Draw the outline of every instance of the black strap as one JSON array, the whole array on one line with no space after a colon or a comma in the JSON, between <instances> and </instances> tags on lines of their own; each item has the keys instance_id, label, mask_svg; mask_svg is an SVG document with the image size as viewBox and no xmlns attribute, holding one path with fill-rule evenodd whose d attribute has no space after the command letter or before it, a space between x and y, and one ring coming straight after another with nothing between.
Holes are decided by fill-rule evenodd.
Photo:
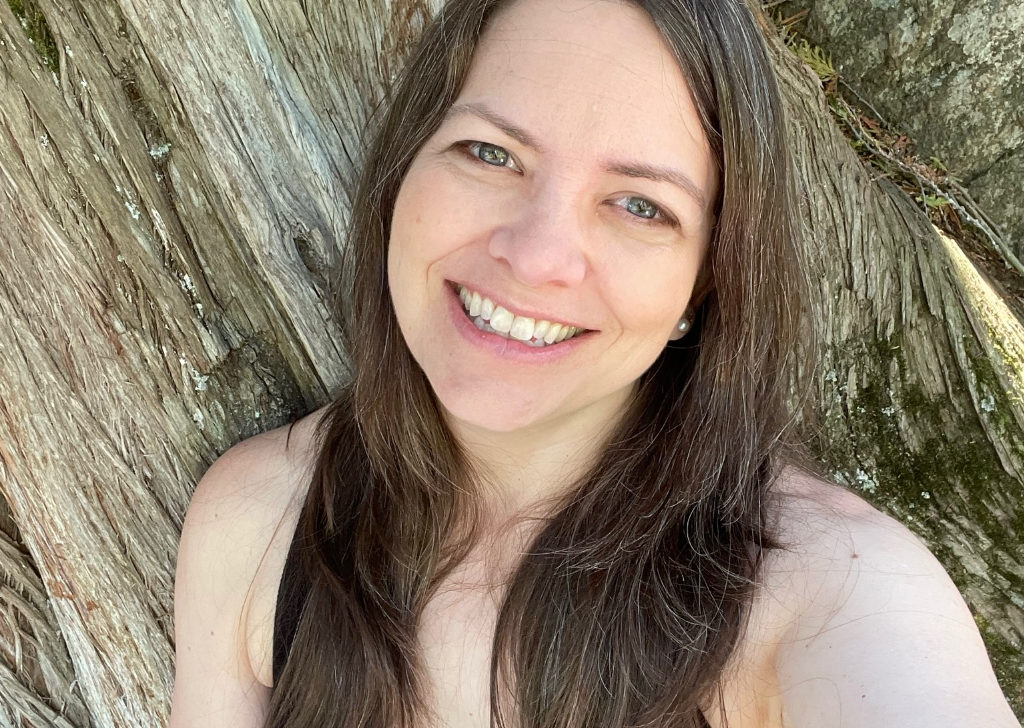
<instances>
[{"instance_id":1,"label":"black strap","mask_svg":"<svg viewBox=\"0 0 1024 728\"><path fill-rule=\"evenodd\" d=\"M273 684L277 685L279 676L287 660L297 627L309 590L308 581L300 568L298 549L298 539L293 535L279 585L276 602L274 622L272 674Z\"/></svg>"}]
</instances>

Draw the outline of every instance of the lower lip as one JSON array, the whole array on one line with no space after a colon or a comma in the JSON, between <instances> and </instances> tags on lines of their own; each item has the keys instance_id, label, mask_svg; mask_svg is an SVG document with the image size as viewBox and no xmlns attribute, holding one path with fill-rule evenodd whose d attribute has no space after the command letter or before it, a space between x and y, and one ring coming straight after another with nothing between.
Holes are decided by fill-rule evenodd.
<instances>
[{"instance_id":1,"label":"lower lip","mask_svg":"<svg viewBox=\"0 0 1024 728\"><path fill-rule=\"evenodd\" d=\"M559 343L542 347L531 346L513 338L506 338L497 334L480 330L468 316L457 293L447 285L449 304L449 312L455 327L462 337L477 348L484 350L508 361L531 363L547 363L555 361L572 353L594 332L588 332Z\"/></svg>"}]
</instances>

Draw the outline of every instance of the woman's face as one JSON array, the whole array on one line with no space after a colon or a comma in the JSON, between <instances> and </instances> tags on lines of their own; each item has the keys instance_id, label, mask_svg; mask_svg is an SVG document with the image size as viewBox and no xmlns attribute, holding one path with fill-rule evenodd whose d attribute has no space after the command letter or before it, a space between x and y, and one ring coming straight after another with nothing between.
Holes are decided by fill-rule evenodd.
<instances>
[{"instance_id":1,"label":"woman's face","mask_svg":"<svg viewBox=\"0 0 1024 728\"><path fill-rule=\"evenodd\" d=\"M649 368L672 337L689 301L708 245L718 181L712 155L681 70L647 15L629 4L588 0L520 0L498 13L478 46L466 84L438 131L427 141L410 166L396 201L388 255L389 286L402 335L448 414L460 423L495 431L554 424L569 416L608 421L626 405L636 379ZM467 290L468 306L459 297Z\"/></svg>"}]
</instances>

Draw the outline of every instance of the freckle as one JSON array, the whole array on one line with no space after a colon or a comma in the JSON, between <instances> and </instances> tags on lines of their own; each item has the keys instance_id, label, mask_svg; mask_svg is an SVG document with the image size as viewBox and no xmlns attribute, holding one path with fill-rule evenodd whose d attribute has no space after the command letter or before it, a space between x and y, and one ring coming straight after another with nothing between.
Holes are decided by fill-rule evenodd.
<instances>
[{"instance_id":1,"label":"freckle","mask_svg":"<svg viewBox=\"0 0 1024 728\"><path fill-rule=\"evenodd\" d=\"M867 695L863 694L861 696L862 700L864 698L866 698L866 696Z\"/></svg>"},{"instance_id":2,"label":"freckle","mask_svg":"<svg viewBox=\"0 0 1024 728\"><path fill-rule=\"evenodd\" d=\"M211 631L210 634L212 636L214 636L214 631Z\"/></svg>"},{"instance_id":3,"label":"freckle","mask_svg":"<svg viewBox=\"0 0 1024 728\"><path fill-rule=\"evenodd\" d=\"M852 555L851 553L851 558L855 559L859 558L859 554L855 553L853 553Z\"/></svg>"}]
</instances>

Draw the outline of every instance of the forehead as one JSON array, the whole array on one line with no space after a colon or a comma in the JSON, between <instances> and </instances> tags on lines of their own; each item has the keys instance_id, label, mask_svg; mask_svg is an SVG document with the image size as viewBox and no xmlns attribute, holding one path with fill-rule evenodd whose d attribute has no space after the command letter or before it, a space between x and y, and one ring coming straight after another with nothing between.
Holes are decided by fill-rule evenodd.
<instances>
[{"instance_id":1,"label":"forehead","mask_svg":"<svg viewBox=\"0 0 1024 728\"><path fill-rule=\"evenodd\" d=\"M614 0L516 0L494 15L476 51L459 103L481 102L511 118L557 150L602 151L661 160L668 156L680 161L689 159L693 173L710 161L711 154L684 73L650 17L635 5Z\"/></svg>"}]
</instances>

